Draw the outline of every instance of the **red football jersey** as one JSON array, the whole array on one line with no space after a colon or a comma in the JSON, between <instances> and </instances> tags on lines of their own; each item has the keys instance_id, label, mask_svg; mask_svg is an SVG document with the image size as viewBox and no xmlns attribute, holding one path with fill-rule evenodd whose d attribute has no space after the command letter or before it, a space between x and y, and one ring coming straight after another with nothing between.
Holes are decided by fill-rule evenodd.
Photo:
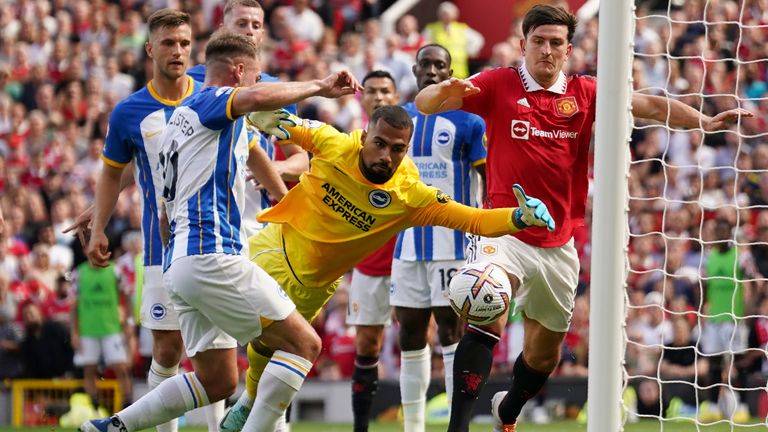
<instances>
[{"instance_id":1,"label":"red football jersey","mask_svg":"<svg viewBox=\"0 0 768 432\"><path fill-rule=\"evenodd\" d=\"M533 227L512 235L531 245L539 247L557 247L568 242L576 228L583 225L588 187L588 161L592 127L595 117L596 83L592 77L578 76L566 77L563 73L552 87L545 89L535 82L523 65L519 68L501 68L484 71L470 78L471 82L482 90L478 94L464 98L462 109L479 115L485 120L488 140L488 154L486 164L487 186L487 199L485 206L490 208L517 207L518 203L512 191L512 184L520 183L528 195L542 200L547 206L557 225L553 233L542 227Z\"/></svg>"},{"instance_id":2,"label":"red football jersey","mask_svg":"<svg viewBox=\"0 0 768 432\"><path fill-rule=\"evenodd\" d=\"M357 264L356 269L367 276L379 277L384 276L390 276L392 262L396 240L396 235L384 245L367 256L364 260Z\"/></svg>"}]
</instances>

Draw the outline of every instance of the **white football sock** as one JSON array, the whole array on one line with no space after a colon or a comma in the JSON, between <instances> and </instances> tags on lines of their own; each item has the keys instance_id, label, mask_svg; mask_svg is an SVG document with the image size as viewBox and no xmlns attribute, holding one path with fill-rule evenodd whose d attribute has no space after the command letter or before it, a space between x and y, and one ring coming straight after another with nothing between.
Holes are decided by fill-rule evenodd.
<instances>
[{"instance_id":1,"label":"white football sock","mask_svg":"<svg viewBox=\"0 0 768 432\"><path fill-rule=\"evenodd\" d=\"M206 406L203 409L207 423L209 432L219 432L219 424L224 415L225 407L225 401L224 399Z\"/></svg>"},{"instance_id":2,"label":"white football sock","mask_svg":"<svg viewBox=\"0 0 768 432\"><path fill-rule=\"evenodd\" d=\"M312 362L299 356L282 351L276 351L265 369L258 386L256 400L252 410L242 430L244 432L271 432L275 431L278 421L301 387L307 374L312 366Z\"/></svg>"},{"instance_id":3,"label":"white football sock","mask_svg":"<svg viewBox=\"0 0 768 432\"><path fill-rule=\"evenodd\" d=\"M133 403L133 404L117 413L117 414L129 431L137 431L168 422L193 409L208 405L210 403L204 388L193 372L175 376L165 380L158 386Z\"/></svg>"},{"instance_id":4,"label":"white football sock","mask_svg":"<svg viewBox=\"0 0 768 432\"><path fill-rule=\"evenodd\" d=\"M252 408L254 403L254 399L251 398L248 392L249 391L244 390L240 396L237 402L251 410Z\"/></svg>"},{"instance_id":5,"label":"white football sock","mask_svg":"<svg viewBox=\"0 0 768 432\"><path fill-rule=\"evenodd\" d=\"M403 409L404 427L404 432L423 432L425 427L426 393L430 379L430 351L429 346L420 350L408 351L401 352L401 366L400 379L401 401Z\"/></svg>"},{"instance_id":6,"label":"white football sock","mask_svg":"<svg viewBox=\"0 0 768 432\"><path fill-rule=\"evenodd\" d=\"M453 380L453 372L454 358L458 343L456 343L446 346L442 346L442 354L444 366L444 376L449 408L452 400Z\"/></svg>"},{"instance_id":7,"label":"white football sock","mask_svg":"<svg viewBox=\"0 0 768 432\"><path fill-rule=\"evenodd\" d=\"M147 377L147 381L150 391L160 385L164 380L176 376L178 372L178 364L172 367L168 368L161 365L153 358L151 364ZM156 427L157 432L178 432L178 419L174 419Z\"/></svg>"}]
</instances>

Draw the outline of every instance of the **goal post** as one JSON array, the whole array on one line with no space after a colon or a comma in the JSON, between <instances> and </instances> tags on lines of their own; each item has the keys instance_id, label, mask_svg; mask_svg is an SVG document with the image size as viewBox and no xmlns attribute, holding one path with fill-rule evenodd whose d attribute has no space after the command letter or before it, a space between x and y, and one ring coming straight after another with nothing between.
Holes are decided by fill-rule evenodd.
<instances>
[{"instance_id":1,"label":"goal post","mask_svg":"<svg viewBox=\"0 0 768 432\"><path fill-rule=\"evenodd\" d=\"M674 430L682 422L692 430L762 430L768 427L768 48L768 3L764 1L730 0L603 0L599 10L597 82L592 213L588 401L588 432L619 432L627 421L641 420L643 432ZM631 116L631 91L658 95L667 99L680 101L709 116L734 108L747 108L755 118L740 118L733 126L720 132L705 131L702 124L687 131L670 125L670 121L646 122Z\"/></svg>"},{"instance_id":2,"label":"goal post","mask_svg":"<svg viewBox=\"0 0 768 432\"><path fill-rule=\"evenodd\" d=\"M618 432L621 428L621 398L623 385L622 366L624 347L624 317L626 268L625 264L626 234L626 184L631 124L630 110L633 21L632 16L633 5L631 0L600 1L599 14L597 85L594 160L594 185L592 223L592 262L590 308L588 399L588 432Z\"/></svg>"}]
</instances>

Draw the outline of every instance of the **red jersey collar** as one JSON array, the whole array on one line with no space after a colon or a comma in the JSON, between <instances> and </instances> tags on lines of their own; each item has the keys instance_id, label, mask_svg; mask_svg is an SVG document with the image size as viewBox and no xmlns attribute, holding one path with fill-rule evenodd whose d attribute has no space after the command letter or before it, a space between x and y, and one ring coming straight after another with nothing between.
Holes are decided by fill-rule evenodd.
<instances>
[{"instance_id":1,"label":"red jersey collar","mask_svg":"<svg viewBox=\"0 0 768 432\"><path fill-rule=\"evenodd\" d=\"M564 73L560 71L558 78L552 86L546 89L543 87L531 76L524 63L519 68L520 76L526 91L531 92L541 90L547 90L547 91L559 94L566 94L567 79Z\"/></svg>"}]
</instances>

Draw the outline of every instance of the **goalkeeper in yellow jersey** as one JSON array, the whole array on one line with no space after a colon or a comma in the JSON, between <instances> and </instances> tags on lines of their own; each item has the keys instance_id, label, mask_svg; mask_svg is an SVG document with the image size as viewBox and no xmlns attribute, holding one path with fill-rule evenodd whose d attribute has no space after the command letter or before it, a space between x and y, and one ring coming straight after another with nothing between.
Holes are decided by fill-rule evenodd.
<instances>
[{"instance_id":1,"label":"goalkeeper in yellow jersey","mask_svg":"<svg viewBox=\"0 0 768 432\"><path fill-rule=\"evenodd\" d=\"M297 118L283 111L253 113L248 117L251 124L266 132L299 145L314 155L310 171L302 174L300 181L275 207L262 211L258 217L260 222L269 222L266 228L249 239L250 257L280 284L304 318L311 322L333 294L342 275L401 230L414 226L436 225L486 236L499 236L519 231L533 225L556 229L545 203L526 196L520 185L514 185L521 207L486 210L469 207L455 202L439 190L420 181L417 166L406 156L413 129L411 118L400 106L383 106L374 111L367 129L345 134L326 124ZM248 346L249 369L246 380L246 390L221 423L222 432L240 430L256 397L258 384L262 372L271 359L272 352L257 339Z\"/></svg>"}]
</instances>

